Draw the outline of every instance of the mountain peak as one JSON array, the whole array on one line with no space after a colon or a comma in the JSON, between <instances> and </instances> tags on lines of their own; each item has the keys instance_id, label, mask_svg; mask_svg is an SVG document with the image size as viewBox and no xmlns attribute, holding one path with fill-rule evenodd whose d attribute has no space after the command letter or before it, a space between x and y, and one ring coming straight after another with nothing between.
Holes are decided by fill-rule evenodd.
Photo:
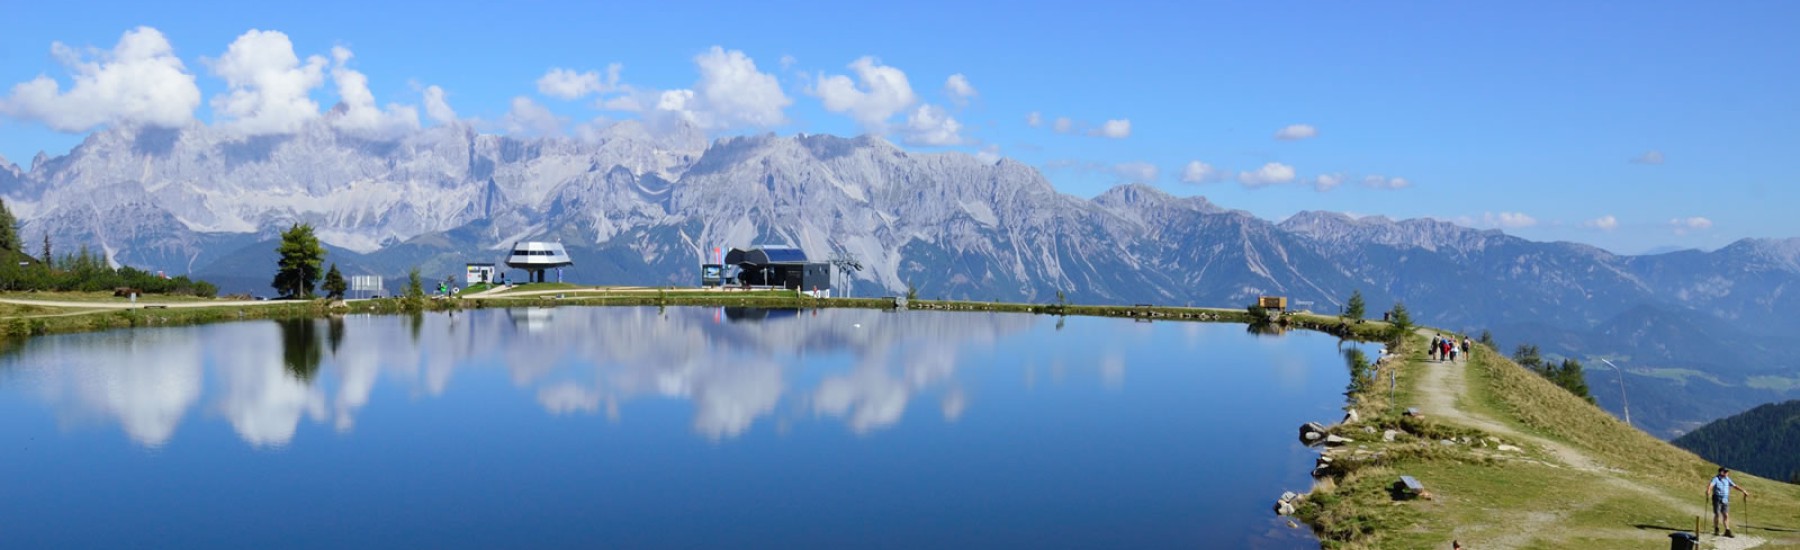
<instances>
[{"instance_id":1,"label":"mountain peak","mask_svg":"<svg viewBox=\"0 0 1800 550\"><path fill-rule=\"evenodd\" d=\"M1419 218L1395 221L1379 216L1356 218L1343 213L1316 211L1301 211L1278 224L1281 229L1325 242L1340 244L1354 242L1361 242L1400 247L1415 247L1433 251L1447 248L1466 252L1486 248L1493 239L1511 238L1496 230L1479 230L1458 225L1451 222L1426 218Z\"/></svg>"},{"instance_id":2,"label":"mountain peak","mask_svg":"<svg viewBox=\"0 0 1800 550\"><path fill-rule=\"evenodd\" d=\"M1211 213L1225 212L1226 209L1216 206L1203 196L1196 196L1184 198L1173 195L1160 188L1141 183L1129 183L1113 187L1093 199L1093 203L1110 208L1131 208L1135 209L1150 208L1177 207L1200 212Z\"/></svg>"}]
</instances>

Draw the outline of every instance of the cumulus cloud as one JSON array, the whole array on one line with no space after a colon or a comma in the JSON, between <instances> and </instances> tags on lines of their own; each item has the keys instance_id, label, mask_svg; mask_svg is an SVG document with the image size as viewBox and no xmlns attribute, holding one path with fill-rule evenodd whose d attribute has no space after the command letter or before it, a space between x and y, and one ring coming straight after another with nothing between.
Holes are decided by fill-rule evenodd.
<instances>
[{"instance_id":1,"label":"cumulus cloud","mask_svg":"<svg viewBox=\"0 0 1800 550\"><path fill-rule=\"evenodd\" d=\"M1329 191L1341 185L1346 179L1344 175L1340 174L1322 174L1315 177L1313 184L1316 191L1323 192Z\"/></svg>"},{"instance_id":2,"label":"cumulus cloud","mask_svg":"<svg viewBox=\"0 0 1800 550\"><path fill-rule=\"evenodd\" d=\"M335 46L332 50L334 63L330 72L333 80L337 84L340 102L331 121L334 127L350 134L373 139L390 139L419 128L417 109L411 106L391 104L384 109L377 106L375 99L367 84L367 78L363 73L348 68L347 63L354 54L346 48Z\"/></svg>"},{"instance_id":3,"label":"cumulus cloud","mask_svg":"<svg viewBox=\"0 0 1800 550\"><path fill-rule=\"evenodd\" d=\"M978 92L970 83L964 74L959 73L949 76L945 85L945 93L954 101L959 105L965 104L970 100L978 96Z\"/></svg>"},{"instance_id":4,"label":"cumulus cloud","mask_svg":"<svg viewBox=\"0 0 1800 550\"><path fill-rule=\"evenodd\" d=\"M1369 175L1364 177L1362 181L1363 185L1370 188L1396 190L1410 187L1411 182L1404 178L1396 177L1388 177L1380 175Z\"/></svg>"},{"instance_id":5,"label":"cumulus cloud","mask_svg":"<svg viewBox=\"0 0 1800 550\"><path fill-rule=\"evenodd\" d=\"M1679 235L1684 235L1690 232L1697 231L1703 231L1709 229L1714 225L1710 219L1703 217L1672 218L1669 223L1674 234Z\"/></svg>"},{"instance_id":6,"label":"cumulus cloud","mask_svg":"<svg viewBox=\"0 0 1800 550\"><path fill-rule=\"evenodd\" d=\"M427 116L436 123L447 123L457 120L457 115L447 101L447 93L439 86L434 85L426 87L423 91L424 104Z\"/></svg>"},{"instance_id":7,"label":"cumulus cloud","mask_svg":"<svg viewBox=\"0 0 1800 550\"><path fill-rule=\"evenodd\" d=\"M1027 125L1034 128L1041 127L1043 124L1043 117L1041 113L1036 111L1034 111L1027 114Z\"/></svg>"},{"instance_id":8,"label":"cumulus cloud","mask_svg":"<svg viewBox=\"0 0 1800 550\"><path fill-rule=\"evenodd\" d=\"M913 105L917 99L904 72L894 67L883 65L873 57L865 56L854 61L848 66L856 75L856 81L845 75L820 75L812 93L821 99L827 111L850 115L868 132L885 134L887 120L897 113Z\"/></svg>"},{"instance_id":9,"label":"cumulus cloud","mask_svg":"<svg viewBox=\"0 0 1800 550\"><path fill-rule=\"evenodd\" d=\"M83 132L101 124L132 123L166 127L180 126L190 122L201 97L194 78L174 54L172 46L158 30L148 27L139 27L124 33L111 51L78 52L60 43L52 43L52 53L71 73L72 85L65 93L54 79L44 76L15 85L8 96L0 100L0 113L19 119L38 121L55 130L65 132Z\"/></svg>"},{"instance_id":10,"label":"cumulus cloud","mask_svg":"<svg viewBox=\"0 0 1800 550\"><path fill-rule=\"evenodd\" d=\"M1058 133L1068 134L1072 132L1074 128L1072 120L1067 117L1058 117L1053 124L1053 130Z\"/></svg>"},{"instance_id":11,"label":"cumulus cloud","mask_svg":"<svg viewBox=\"0 0 1800 550\"><path fill-rule=\"evenodd\" d=\"M1635 164L1654 165L1660 165L1664 163L1665 159L1665 155L1659 150L1651 150L1631 159L1631 162Z\"/></svg>"},{"instance_id":12,"label":"cumulus cloud","mask_svg":"<svg viewBox=\"0 0 1800 550\"><path fill-rule=\"evenodd\" d=\"M785 70L789 69L797 63L797 59L793 56L788 54L784 54L779 59L779 64L782 69Z\"/></svg>"},{"instance_id":13,"label":"cumulus cloud","mask_svg":"<svg viewBox=\"0 0 1800 550\"><path fill-rule=\"evenodd\" d=\"M1092 135L1116 139L1122 139L1130 136L1131 132L1131 123L1129 119L1112 119L1105 122L1099 127L1089 133Z\"/></svg>"},{"instance_id":14,"label":"cumulus cloud","mask_svg":"<svg viewBox=\"0 0 1800 550\"><path fill-rule=\"evenodd\" d=\"M1219 181L1224 176L1216 168L1204 162L1194 160L1186 164L1181 175L1181 181L1185 183L1196 184Z\"/></svg>"},{"instance_id":15,"label":"cumulus cloud","mask_svg":"<svg viewBox=\"0 0 1800 550\"><path fill-rule=\"evenodd\" d=\"M909 144L932 146L949 146L962 144L966 141L959 133L962 126L942 108L928 104L923 104L913 111L906 120L904 141Z\"/></svg>"},{"instance_id":16,"label":"cumulus cloud","mask_svg":"<svg viewBox=\"0 0 1800 550\"><path fill-rule=\"evenodd\" d=\"M508 134L527 136L541 136L560 135L565 120L557 116L548 109L526 97L520 96L511 100L511 108L502 121Z\"/></svg>"},{"instance_id":17,"label":"cumulus cloud","mask_svg":"<svg viewBox=\"0 0 1800 550\"><path fill-rule=\"evenodd\" d=\"M1290 166L1272 161L1254 172L1240 172L1237 179L1247 187L1260 187L1291 182L1295 179L1295 170Z\"/></svg>"},{"instance_id":18,"label":"cumulus cloud","mask_svg":"<svg viewBox=\"0 0 1800 550\"><path fill-rule=\"evenodd\" d=\"M319 56L309 56L304 63L297 56L287 35L278 31L263 31L253 29L238 37L221 57L210 62L212 72L227 81L228 91L211 99L216 122L226 128L245 135L283 134L298 131L305 122L318 116L318 105L309 96L311 90L322 85L327 60Z\"/></svg>"},{"instance_id":19,"label":"cumulus cloud","mask_svg":"<svg viewBox=\"0 0 1800 550\"><path fill-rule=\"evenodd\" d=\"M1274 135L1275 139L1286 141L1294 141L1308 139L1316 136L1318 133L1316 128L1310 125L1304 124L1293 124L1285 127L1277 131Z\"/></svg>"},{"instance_id":20,"label":"cumulus cloud","mask_svg":"<svg viewBox=\"0 0 1800 550\"><path fill-rule=\"evenodd\" d=\"M573 69L553 68L536 81L538 91L547 96L567 100L578 99L592 94L609 92L618 89L622 64L613 63L608 66L604 78L596 71L579 72Z\"/></svg>"},{"instance_id":21,"label":"cumulus cloud","mask_svg":"<svg viewBox=\"0 0 1800 550\"><path fill-rule=\"evenodd\" d=\"M657 96L655 109L663 114L676 116L704 129L718 130L742 127L770 127L786 123L784 109L793 102L782 90L778 80L772 75L758 71L753 59L739 50L726 50L719 46L715 46L694 58L700 73L700 79L692 90L668 90Z\"/></svg>"},{"instance_id":22,"label":"cumulus cloud","mask_svg":"<svg viewBox=\"0 0 1800 550\"><path fill-rule=\"evenodd\" d=\"M1614 230L1618 227L1619 223L1616 217L1612 215L1605 215L1598 218L1586 221L1582 225L1588 228L1597 229L1603 231L1610 231Z\"/></svg>"}]
</instances>

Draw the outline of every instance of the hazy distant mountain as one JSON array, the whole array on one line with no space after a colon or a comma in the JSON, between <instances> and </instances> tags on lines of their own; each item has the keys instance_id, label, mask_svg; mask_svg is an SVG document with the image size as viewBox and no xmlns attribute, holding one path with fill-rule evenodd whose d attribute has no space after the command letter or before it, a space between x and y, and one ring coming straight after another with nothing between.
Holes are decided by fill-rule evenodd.
<instances>
[{"instance_id":1,"label":"hazy distant mountain","mask_svg":"<svg viewBox=\"0 0 1800 550\"><path fill-rule=\"evenodd\" d=\"M1434 220L1394 220L1305 211L1277 224L1197 198L1178 198L1148 186L1121 186L1090 200L1059 193L1035 168L1010 160L902 150L878 138L816 135L731 137L709 142L691 126L658 133L625 121L588 140L485 136L464 125L439 125L390 142L341 135L322 122L292 136L242 139L200 124L177 130L115 128L95 133L66 156L34 159L28 171L0 161L0 192L23 221L28 243L48 232L59 251L89 244L121 263L203 276L231 289L267 292L275 233L294 222L312 223L345 271L399 277L414 265L437 277L458 273L465 261L494 261L517 239L560 239L578 263L568 277L590 283L694 284L698 265L717 247L791 242L820 259L852 254L867 267L853 282L854 294L895 294L914 286L925 297L1049 301L1060 291L1081 302L1234 305L1262 294L1282 294L1322 311L1335 311L1352 290L1361 290L1377 310L1403 296L1418 320L1453 328L1493 328L1504 342L1536 341L1552 352L1581 356L1607 355L1645 375L1629 377L1636 422L1667 435L1800 388L1799 362L1771 353L1767 343L1799 329L1800 300L1800 240L1746 240L1713 252L1683 251L1651 256L1622 256L1581 244L1536 242ZM1601 365L1588 365L1600 402L1617 410L1616 383Z\"/></svg>"}]
</instances>

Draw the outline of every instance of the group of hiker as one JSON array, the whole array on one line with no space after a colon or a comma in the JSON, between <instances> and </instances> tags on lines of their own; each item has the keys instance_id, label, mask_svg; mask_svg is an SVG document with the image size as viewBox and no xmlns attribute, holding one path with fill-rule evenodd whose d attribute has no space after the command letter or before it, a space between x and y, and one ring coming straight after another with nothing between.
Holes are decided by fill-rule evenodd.
<instances>
[{"instance_id":1,"label":"group of hiker","mask_svg":"<svg viewBox=\"0 0 1800 550\"><path fill-rule=\"evenodd\" d=\"M1466 336L1461 340L1460 345L1452 338L1447 338L1440 334L1436 334L1427 350L1429 358L1433 361L1456 361L1459 353L1466 358L1471 349L1472 343Z\"/></svg>"}]
</instances>

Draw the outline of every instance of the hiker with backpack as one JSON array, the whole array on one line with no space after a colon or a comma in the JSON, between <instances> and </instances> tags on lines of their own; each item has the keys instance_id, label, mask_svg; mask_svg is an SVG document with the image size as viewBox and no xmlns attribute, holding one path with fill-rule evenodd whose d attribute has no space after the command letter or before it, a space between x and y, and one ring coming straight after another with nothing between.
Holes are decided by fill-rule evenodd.
<instances>
[{"instance_id":1,"label":"hiker with backpack","mask_svg":"<svg viewBox=\"0 0 1800 550\"><path fill-rule=\"evenodd\" d=\"M1435 335L1432 340L1429 348L1428 349L1428 355L1429 359L1435 362L1439 360L1439 356L1442 340L1441 335Z\"/></svg>"},{"instance_id":2,"label":"hiker with backpack","mask_svg":"<svg viewBox=\"0 0 1800 550\"><path fill-rule=\"evenodd\" d=\"M1729 478L1729 469L1720 467L1716 476L1710 480L1707 488L1712 506L1714 525L1713 535L1718 537L1721 520L1724 524L1724 537L1734 537L1730 526L1729 509L1730 490L1734 488L1744 495L1746 501L1750 496L1749 492Z\"/></svg>"}]
</instances>

